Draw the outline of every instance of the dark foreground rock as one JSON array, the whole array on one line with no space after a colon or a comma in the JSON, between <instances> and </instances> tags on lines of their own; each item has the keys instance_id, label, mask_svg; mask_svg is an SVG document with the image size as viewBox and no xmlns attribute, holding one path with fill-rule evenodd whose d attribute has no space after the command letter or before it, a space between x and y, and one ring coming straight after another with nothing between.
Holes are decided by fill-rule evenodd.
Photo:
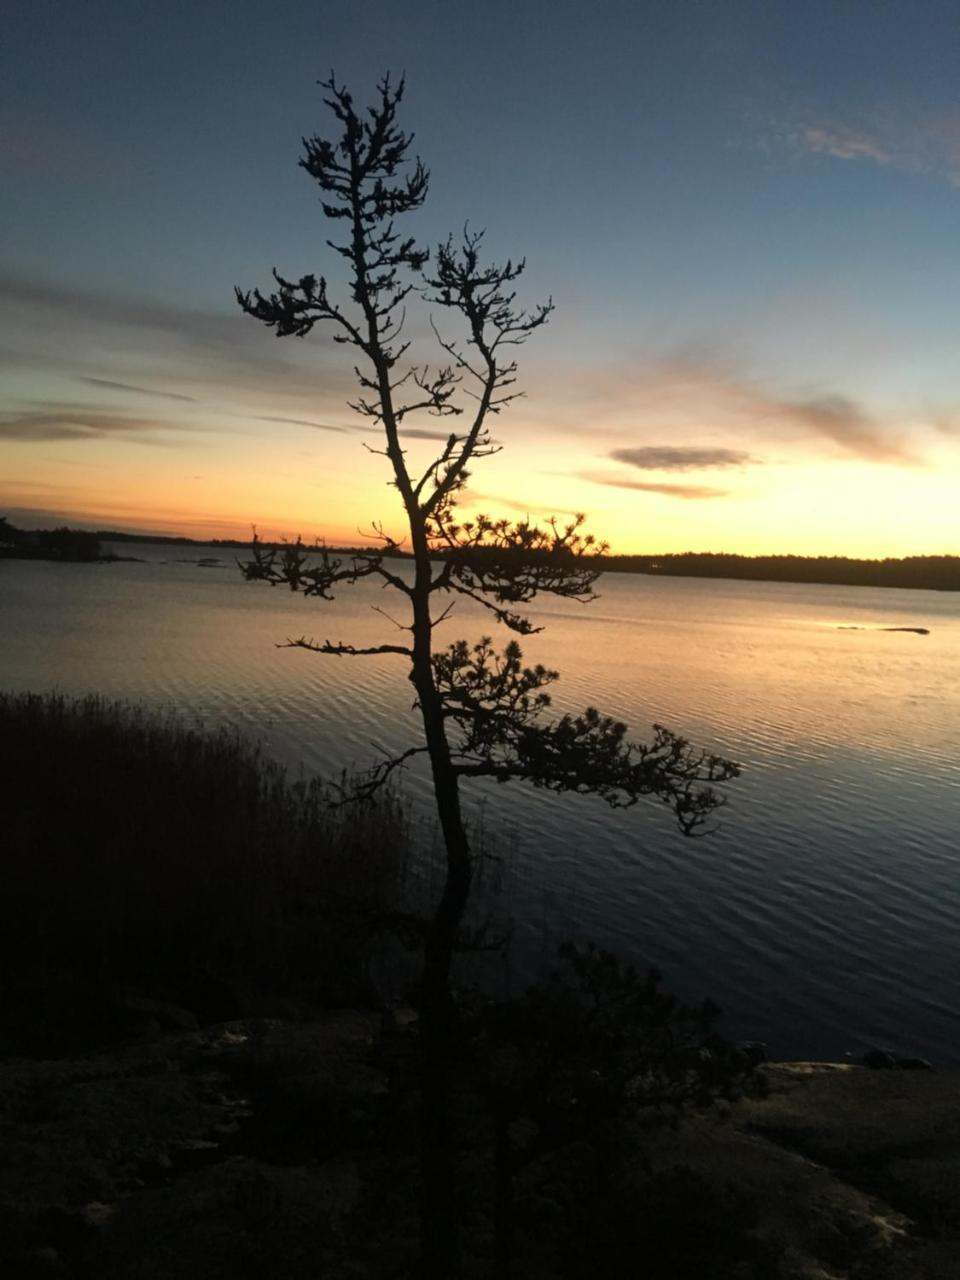
<instances>
[{"instance_id":1,"label":"dark foreground rock","mask_svg":"<svg viewBox=\"0 0 960 1280\"><path fill-rule=\"evenodd\" d=\"M799 1063L773 1065L765 1069L770 1088L764 1101L744 1103L737 1127L749 1137L760 1139L801 1160L810 1177L828 1179L832 1197L851 1195L856 1201L855 1211L865 1228L872 1224L871 1247L833 1265L840 1274L884 1280L936 1280L960 1276L960 1073L906 1070L879 1071L850 1066Z\"/></svg>"},{"instance_id":2,"label":"dark foreground rock","mask_svg":"<svg viewBox=\"0 0 960 1280\"><path fill-rule=\"evenodd\" d=\"M357 1208L361 1183L355 1151L364 1149L364 1129L385 1091L383 1076L368 1063L375 1022L359 1014L341 1012L321 1022L297 1026L265 1021L228 1024L178 1035L166 1035L98 1055L53 1062L8 1061L0 1066L0 1273L12 1276L95 1276L157 1280L161 1277L365 1276L359 1260L349 1262L341 1230L345 1217Z\"/></svg>"},{"instance_id":3,"label":"dark foreground rock","mask_svg":"<svg viewBox=\"0 0 960 1280\"><path fill-rule=\"evenodd\" d=\"M198 1030L172 1029L117 1049L56 1061L9 1060L0 1064L0 1274L15 1277L96 1277L105 1280L182 1280L412 1277L416 1262L416 1022L343 1011L307 1023L250 1018ZM520 1201L526 1234L520 1274L533 1280L583 1275L614 1279L633 1255L637 1273L657 1277L734 1277L739 1280L903 1280L960 1276L960 1074L768 1063L758 1069L767 1086L764 1095L666 1129L637 1126L627 1136L626 1176L610 1199L609 1221L587 1223L604 1243L584 1246L581 1267L566 1194L579 1186L587 1158L575 1148L528 1171ZM469 1279L498 1275L491 1254L484 1116L464 1093L460 1121L476 1143L463 1157ZM653 1256L662 1245L674 1262Z\"/></svg>"}]
</instances>

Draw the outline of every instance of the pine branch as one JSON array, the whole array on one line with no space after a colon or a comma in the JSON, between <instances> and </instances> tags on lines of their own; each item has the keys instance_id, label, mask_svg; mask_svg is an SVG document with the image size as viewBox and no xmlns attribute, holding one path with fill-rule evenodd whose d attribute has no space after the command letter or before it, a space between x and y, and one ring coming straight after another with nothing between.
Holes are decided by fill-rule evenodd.
<instances>
[{"instance_id":1,"label":"pine branch","mask_svg":"<svg viewBox=\"0 0 960 1280\"><path fill-rule=\"evenodd\" d=\"M593 565L609 548L581 530L585 517L579 513L563 526L552 516L543 527L527 521L492 520L484 514L461 524L454 521L451 501L438 510L429 527L436 549L446 555L449 568L442 580L443 589L462 590L468 594L489 596L499 604L528 603L542 592L585 603L595 598L593 587L601 571Z\"/></svg>"},{"instance_id":2,"label":"pine branch","mask_svg":"<svg viewBox=\"0 0 960 1280\"><path fill-rule=\"evenodd\" d=\"M551 703L543 688L557 679L557 673L541 666L523 667L520 646L513 641L498 655L487 637L471 648L461 640L434 658L436 678L446 717L461 733L456 748L458 774L469 777L491 777L500 781L523 780L545 789L598 795L614 808L630 807L649 795L672 807L682 834L695 835L726 799L715 787L740 775L738 764L691 747L687 740L656 724L652 744L628 742L626 725L589 708L579 716L566 715L550 723L541 723L540 715Z\"/></svg>"}]
</instances>

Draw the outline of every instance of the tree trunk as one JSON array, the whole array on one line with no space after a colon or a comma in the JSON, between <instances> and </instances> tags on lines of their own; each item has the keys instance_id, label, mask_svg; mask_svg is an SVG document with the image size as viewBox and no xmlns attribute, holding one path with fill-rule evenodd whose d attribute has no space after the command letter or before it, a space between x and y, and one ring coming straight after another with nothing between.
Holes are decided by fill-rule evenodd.
<instances>
[{"instance_id":1,"label":"tree trunk","mask_svg":"<svg viewBox=\"0 0 960 1280\"><path fill-rule=\"evenodd\" d=\"M429 597L415 599L414 656L412 679L417 690L432 769L435 799L446 851L446 875L441 897L427 929L421 985L420 1030L421 1060L421 1259L423 1280L456 1280L460 1273L455 1187L454 1136L451 1129L450 1092L456 1039L455 1012L450 987L450 971L459 928L470 892L471 870L469 847L461 812L458 776L450 758L441 701L435 684L430 651Z\"/></svg>"}]
</instances>

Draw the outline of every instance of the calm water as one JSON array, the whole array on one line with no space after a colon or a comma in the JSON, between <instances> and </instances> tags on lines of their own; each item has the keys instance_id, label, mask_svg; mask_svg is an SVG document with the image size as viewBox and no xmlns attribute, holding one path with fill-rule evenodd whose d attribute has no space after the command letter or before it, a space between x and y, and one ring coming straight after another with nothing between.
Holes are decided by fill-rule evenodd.
<instances>
[{"instance_id":1,"label":"calm water","mask_svg":"<svg viewBox=\"0 0 960 1280\"><path fill-rule=\"evenodd\" d=\"M568 933L615 946L638 964L656 963L675 989L692 998L709 994L725 1008L729 1033L766 1040L773 1056L838 1056L876 1043L960 1064L960 762L960 596L930 592L614 576L600 581L601 598L590 606L549 602L535 614L548 630L524 643L527 657L561 669L554 702L563 710L596 704L643 733L656 720L745 765L718 835L686 841L673 830L669 814L653 804L618 813L590 798L550 796L517 786L472 791L495 844L510 851L510 906L517 924L513 977L523 976ZM208 569L175 558L204 551L158 548L135 549L148 563L80 566L0 561L0 686L122 695L248 730L290 766L325 773L416 741L410 689L399 658L332 658L276 648L275 641L304 634L362 644L384 639L390 625L370 605L393 603L379 589L360 583L329 605L241 581L232 563ZM450 640L491 630L478 607L461 607L445 626ZM928 626L927 637L879 630L887 626ZM406 779L417 804L427 799L421 776Z\"/></svg>"}]
</instances>

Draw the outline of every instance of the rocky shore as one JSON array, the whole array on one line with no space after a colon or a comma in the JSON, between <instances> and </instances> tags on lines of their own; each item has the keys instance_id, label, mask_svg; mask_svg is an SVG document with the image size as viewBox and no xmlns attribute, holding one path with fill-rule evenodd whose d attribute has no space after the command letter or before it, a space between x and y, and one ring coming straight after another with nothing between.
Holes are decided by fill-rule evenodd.
<instances>
[{"instance_id":1,"label":"rocky shore","mask_svg":"<svg viewBox=\"0 0 960 1280\"><path fill-rule=\"evenodd\" d=\"M188 1012L158 1005L141 1009L137 1036L118 1046L57 1060L10 1059L0 1064L0 1270L11 1276L103 1277L108 1280L320 1275L347 1280L411 1273L416 1253L416 1204L409 1190L415 1169L415 1015L338 1011L309 1022L253 1018L197 1028ZM761 1095L657 1132L643 1152L650 1169L667 1177L677 1170L754 1206L750 1231L766 1264L736 1274L799 1280L902 1280L960 1275L960 1073L814 1063L763 1064Z\"/></svg>"}]
</instances>

